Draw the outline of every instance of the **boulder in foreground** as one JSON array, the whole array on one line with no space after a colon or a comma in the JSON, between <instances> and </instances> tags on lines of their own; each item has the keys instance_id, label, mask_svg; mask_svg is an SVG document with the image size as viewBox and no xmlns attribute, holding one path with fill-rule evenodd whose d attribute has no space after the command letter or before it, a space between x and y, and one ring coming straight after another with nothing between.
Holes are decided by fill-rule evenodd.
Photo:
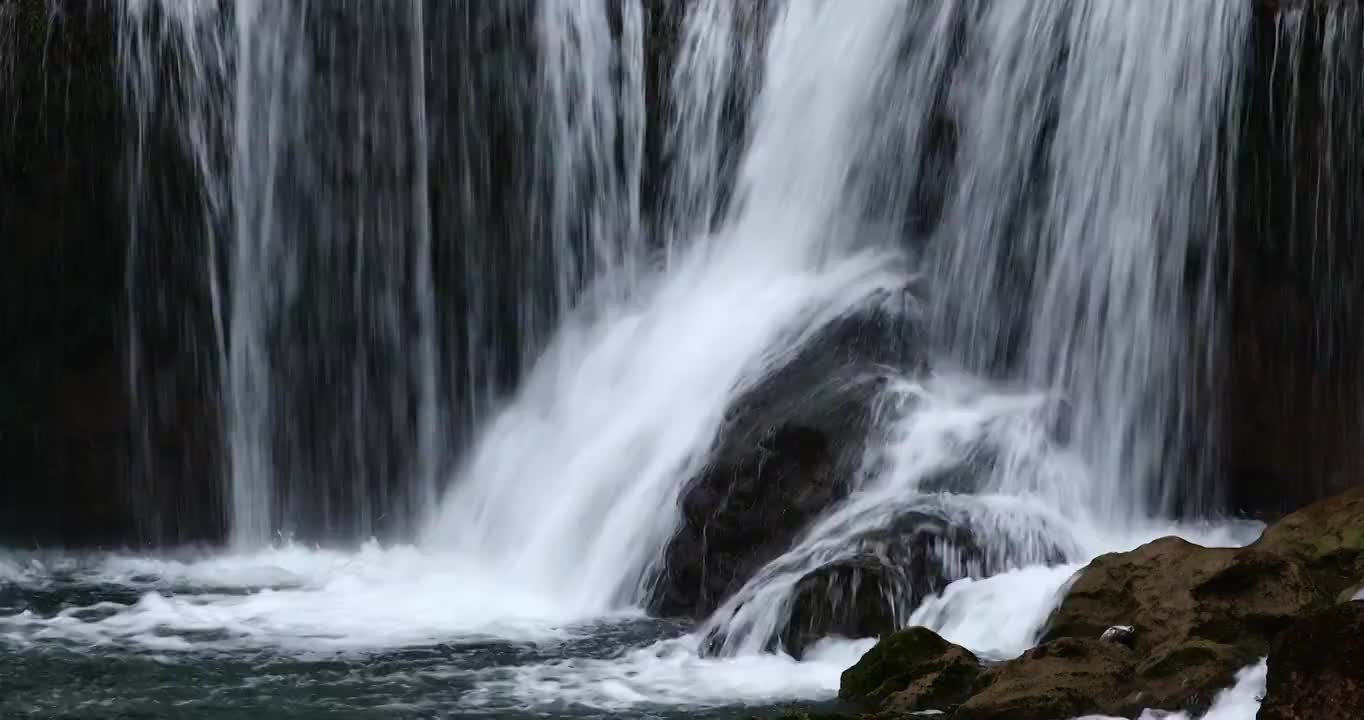
<instances>
[{"instance_id":1,"label":"boulder in foreground","mask_svg":"<svg viewBox=\"0 0 1364 720\"><path fill-rule=\"evenodd\" d=\"M913 711L944 710L955 720L1044 720L1096 714L1135 717L1146 709L1204 712L1219 692L1232 685L1239 670L1269 655L1268 691L1259 720L1358 720L1364 717L1364 601L1339 602L1364 580L1364 486L1290 514L1245 548L1206 548L1169 536L1127 552L1101 556L1077 574L1045 627L1039 645L1018 658L982 670L970 653L919 627L887 637L844 675L840 696L877 710L879 718L908 717ZM1126 643L1102 641L1103 634L1115 626L1133 626Z\"/></svg>"},{"instance_id":2,"label":"boulder in foreground","mask_svg":"<svg viewBox=\"0 0 1364 720\"><path fill-rule=\"evenodd\" d=\"M970 651L948 642L928 628L912 627L884 638L841 676L840 699L856 702L866 707L902 713L930 710L948 711L954 708L970 696L981 673L980 661Z\"/></svg>"},{"instance_id":3,"label":"boulder in foreground","mask_svg":"<svg viewBox=\"0 0 1364 720\"><path fill-rule=\"evenodd\" d=\"M1357 720L1364 717L1364 600L1339 604L1312 614L1298 621L1277 638L1269 655L1266 693L1257 720Z\"/></svg>"}]
</instances>

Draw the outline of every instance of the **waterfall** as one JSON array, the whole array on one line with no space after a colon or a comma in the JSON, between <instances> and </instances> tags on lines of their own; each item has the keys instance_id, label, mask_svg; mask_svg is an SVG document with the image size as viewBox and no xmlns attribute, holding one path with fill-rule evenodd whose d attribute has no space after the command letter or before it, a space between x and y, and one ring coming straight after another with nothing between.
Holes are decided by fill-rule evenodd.
<instances>
[{"instance_id":1,"label":"waterfall","mask_svg":"<svg viewBox=\"0 0 1364 720\"><path fill-rule=\"evenodd\" d=\"M121 59L136 127L129 282L134 318L132 369L137 383L145 324L200 324L198 361L210 366L222 410L229 523L235 542L254 546L296 529L326 536L366 536L384 527L400 527L434 496L443 421L438 398L433 273L423 6L419 2L392 9L373 5L325 7L245 1L229 5L213 2L125 3ZM172 115L193 184L192 214L200 217L197 254L208 312L153 319L168 304L187 301L157 277L159 245L143 239L192 229L166 227L151 174L176 163L148 150L163 113Z\"/></svg>"},{"instance_id":2,"label":"waterfall","mask_svg":"<svg viewBox=\"0 0 1364 720\"><path fill-rule=\"evenodd\" d=\"M730 400L776 367L818 329L904 281L885 251L858 250L840 200L862 132L861 122L895 45L888 41L904 10L898 4L874 3L850 15L824 7L789 6L771 33L761 94L754 102L753 138L739 172L732 208L713 235L698 237L656 269L640 275L626 295L569 318L508 407L489 426L454 483L428 538L488 563L504 575L575 608L592 611L639 601L677 518L677 494L705 462ZM696 43L692 50L726 49L715 44Z\"/></svg>"},{"instance_id":3,"label":"waterfall","mask_svg":"<svg viewBox=\"0 0 1364 720\"><path fill-rule=\"evenodd\" d=\"M1198 462L1215 387L1211 347L1184 349L1192 337L1215 343L1221 309L1218 240L1247 11L1235 3L985 2L737 5L709 0L655 7L637 0L510 3L483 12L459 3L273 4L130 0L124 4L120 61L135 127L129 275L132 383L153 403L158 337L189 338L199 392L221 412L228 524L237 543L256 546L293 531L327 539L413 536L579 613L644 603L680 520L679 499L710 462L737 402L790 364L831 326L861 312L904 313L882 302L912 287L933 372L890 366L851 492L748 583L708 625L727 654L767 647L788 617L797 586L823 568L867 556L870 541L912 515L961 528L978 554L943 546L929 577L888 594L903 621L925 584L1084 555L1076 522L1133 527L1152 517L1203 510L1213 490ZM189 258L192 292L157 284L157 273ZM167 209L164 165L193 188ZM187 233L194 249L167 259L161 234Z\"/></svg>"},{"instance_id":4,"label":"waterfall","mask_svg":"<svg viewBox=\"0 0 1364 720\"><path fill-rule=\"evenodd\" d=\"M647 250L641 231L641 193L645 114L643 86L643 10L639 2L628 0L613 5L620 15L620 32L612 32L607 3L588 1L540 4L534 29L538 43L541 93L538 142L541 165L534 174L544 188L531 199L545 202L544 210L531 209L538 224L533 230L550 262L553 304L552 316L528 323L535 334L525 340L532 348L540 345L589 286L606 293L608 283L626 292L629 279L636 277Z\"/></svg>"},{"instance_id":5,"label":"waterfall","mask_svg":"<svg viewBox=\"0 0 1364 720\"><path fill-rule=\"evenodd\" d=\"M1201 351L1183 351L1193 337L1208 345L1217 343L1216 307L1218 211L1223 166L1221 124L1235 115L1230 99L1240 86L1240 64L1250 9L1239 3L1190 4L1176 1L1135 6L1119 2L1096 2L1070 21L1070 50L1051 155L1053 191L1042 229L1049 247L1038 253L1038 286L1031 305L1037 319L1026 360L1030 375L1066 394L1073 408L1074 441L1091 465L1095 480L1086 501L1104 519L1135 513L1165 514L1174 506L1172 477L1187 474L1198 480L1184 460L1190 437L1208 437L1185 412L1188 399L1212 381L1200 365ZM1186 486L1182 491L1201 501L1206 491Z\"/></svg>"},{"instance_id":6,"label":"waterfall","mask_svg":"<svg viewBox=\"0 0 1364 720\"><path fill-rule=\"evenodd\" d=\"M956 163L958 176L943 226L937 231L935 261L942 297L937 318L949 350L977 372L1008 367L1032 385L1048 388L1064 400L1065 423L1093 473L1082 502L1093 512L1114 522L1171 512L1181 492L1189 505L1210 506L1205 467L1188 462L1207 433L1194 400L1211 398L1210 347L1187 349L1190 339L1216 343L1220 279L1217 258L1226 163L1234 155L1221 132L1239 116L1232 98L1241 84L1241 55L1250 12L1239 3L1095 2L991 3L975 31L966 75L955 103L963 131Z\"/></svg>"},{"instance_id":7,"label":"waterfall","mask_svg":"<svg viewBox=\"0 0 1364 720\"><path fill-rule=\"evenodd\" d=\"M1095 2L990 3L958 23L946 22L951 3L920 19L920 40L911 51L932 57L965 47L945 95L958 125L954 175L927 253L935 274L932 320L944 366L1016 377L1036 394L1001 393L941 371L933 383L908 383L900 414L880 442L888 457L871 457L852 496L811 526L793 547L762 569L713 616L704 630L709 651L730 655L756 652L788 641L804 593L836 568L851 570L851 583L829 574L823 602L837 613L858 613L857 594L880 595L902 626L923 596L960 577L985 576L1029 564L1076 561L1093 552L1082 541L1096 527L1132 527L1173 510L1175 489L1201 500L1200 477L1182 478L1189 438L1205 438L1190 400L1212 383L1199 353L1182 350L1193 337L1215 342L1218 308L1216 259L1224 123L1232 122L1247 11L1230 4ZM935 73L906 73L933 98ZM966 475L944 486L936 480L945 471Z\"/></svg>"}]
</instances>

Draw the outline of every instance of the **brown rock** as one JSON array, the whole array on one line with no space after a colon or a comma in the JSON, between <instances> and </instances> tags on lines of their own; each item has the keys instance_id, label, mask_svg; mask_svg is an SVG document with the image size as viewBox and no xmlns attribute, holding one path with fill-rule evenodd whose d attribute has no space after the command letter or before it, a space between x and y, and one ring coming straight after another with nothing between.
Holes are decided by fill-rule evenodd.
<instances>
[{"instance_id":1,"label":"brown rock","mask_svg":"<svg viewBox=\"0 0 1364 720\"><path fill-rule=\"evenodd\" d=\"M1091 714L1119 714L1123 709L1128 679L1134 670L1136 655L1122 645L1102 642L1096 637L1087 639L1065 638L1042 644L1018 658L991 668L982 680L983 687L959 708L954 718L958 720L1053 720Z\"/></svg>"},{"instance_id":2,"label":"brown rock","mask_svg":"<svg viewBox=\"0 0 1364 720\"><path fill-rule=\"evenodd\" d=\"M928 710L950 710L969 697L981 672L980 664L975 655L963 648L948 642L927 628L913 627L884 638L841 676L840 699L853 701L865 707L900 713Z\"/></svg>"},{"instance_id":3,"label":"brown rock","mask_svg":"<svg viewBox=\"0 0 1364 720\"><path fill-rule=\"evenodd\" d=\"M1266 693L1257 720L1357 720L1364 716L1364 602L1356 601L1339 604L1305 617L1280 634L1274 643L1269 655Z\"/></svg>"},{"instance_id":4,"label":"brown rock","mask_svg":"<svg viewBox=\"0 0 1364 720\"><path fill-rule=\"evenodd\" d=\"M1362 487L1288 515L1248 548L1205 548L1174 537L1159 539L1129 552L1100 556L1077 575L1047 625L1040 645L1018 658L975 673L972 689L962 689L969 672L951 676L953 693L969 693L953 716L954 720L1044 720L1094 714L1133 716L1148 708L1202 712L1241 669L1270 654L1270 691L1261 720L1359 720L1364 712L1364 601L1332 606L1337 596L1355 587L1364 572L1364 491ZM944 661L955 646L921 629L890 637L845 675L841 697L866 701L887 717L927 708L950 710L923 700L936 692ZM1134 625L1129 645L1100 640L1105 630L1118 625Z\"/></svg>"},{"instance_id":5,"label":"brown rock","mask_svg":"<svg viewBox=\"0 0 1364 720\"><path fill-rule=\"evenodd\" d=\"M1305 564L1321 595L1330 599L1358 582L1364 574L1364 484L1342 494L1320 501L1287 516L1270 527L1251 547L1270 553L1294 558Z\"/></svg>"},{"instance_id":6,"label":"brown rock","mask_svg":"<svg viewBox=\"0 0 1364 720\"><path fill-rule=\"evenodd\" d=\"M1231 684L1237 671L1266 654L1275 637L1303 613L1327 605L1358 571L1364 528L1364 492L1356 491L1321 502L1283 519L1254 544L1243 549L1205 548L1174 537L1159 539L1129 552L1101 556L1080 572L1043 632L1043 642L1066 638L1097 638L1112 625L1129 624L1136 627L1132 647L1139 658L1121 703L1114 698L1099 698L1100 703L1133 711L1146 707L1200 711L1206 708L1219 690Z\"/></svg>"}]
</instances>

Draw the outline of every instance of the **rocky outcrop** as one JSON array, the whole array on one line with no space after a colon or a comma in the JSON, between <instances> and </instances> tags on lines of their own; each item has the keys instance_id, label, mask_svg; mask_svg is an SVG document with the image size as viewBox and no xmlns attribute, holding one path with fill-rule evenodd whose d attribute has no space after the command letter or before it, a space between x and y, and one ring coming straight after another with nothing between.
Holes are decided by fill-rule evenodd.
<instances>
[{"instance_id":1,"label":"rocky outcrop","mask_svg":"<svg viewBox=\"0 0 1364 720\"><path fill-rule=\"evenodd\" d=\"M1097 714L1133 717L1148 708L1202 712L1219 692L1234 682L1237 671L1269 655L1269 694L1260 718L1278 720L1359 717L1364 705L1364 666L1357 661L1364 651L1364 602L1337 602L1364 578L1364 486L1300 510L1270 527L1255 543L1243 548L1205 548L1174 537L1159 539L1128 552L1100 556L1079 572L1044 628L1039 645L1018 658L982 670L952 717L961 720L1041 720ZM844 680L844 696L881 702L889 693L876 691L875 678L914 677L927 651L908 653L878 646ZM918 647L941 649L945 641L922 640L931 632L917 629ZM1101 639L1116 626L1131 626L1119 642ZM908 686L903 679L891 686Z\"/></svg>"},{"instance_id":2,"label":"rocky outcrop","mask_svg":"<svg viewBox=\"0 0 1364 720\"><path fill-rule=\"evenodd\" d=\"M835 324L813 339L795 359L733 404L708 468L690 483L681 500L682 525L666 550L664 569L653 594L651 609L662 615L700 618L710 614L762 567L790 547L814 518L847 495L860 462L873 402L886 381L880 362L906 368L917 361L906 344L908 313L888 310L891 303L908 301L907 293L903 298L880 297L864 311Z\"/></svg>"},{"instance_id":3,"label":"rocky outcrop","mask_svg":"<svg viewBox=\"0 0 1364 720\"><path fill-rule=\"evenodd\" d=\"M821 567L800 580L794 592L790 614L780 636L781 648L799 658L808 646L829 635L854 638L885 636L895 630L901 620L898 613L917 606L922 599L938 592L969 569L982 567L984 555L969 529L934 514L912 511L899 516L889 528L871 533L858 540L862 552L850 558Z\"/></svg>"},{"instance_id":4,"label":"rocky outcrop","mask_svg":"<svg viewBox=\"0 0 1364 720\"><path fill-rule=\"evenodd\" d=\"M1356 601L1338 604L1303 618L1291 626L1276 639L1269 654L1266 691L1257 720L1356 720L1364 715L1364 602Z\"/></svg>"},{"instance_id":5,"label":"rocky outcrop","mask_svg":"<svg viewBox=\"0 0 1364 720\"><path fill-rule=\"evenodd\" d=\"M688 490L682 502L683 526L668 548L664 574L654 596L653 609L663 615L702 617L713 610L768 561L776 557L819 512L846 494L846 485L835 473L836 462L829 437L818 429L796 425L777 428L757 443L752 455L732 465L715 465Z\"/></svg>"},{"instance_id":6,"label":"rocky outcrop","mask_svg":"<svg viewBox=\"0 0 1364 720\"><path fill-rule=\"evenodd\" d=\"M1231 683L1237 670L1263 656L1277 633L1291 623L1297 615L1322 601L1302 562L1251 548L1243 550L1201 547L1176 538L1162 538L1130 552L1100 556L1081 572L1048 624L1041 640L1100 638L1107 628L1117 624L1132 624L1132 686L1139 695L1131 699L1139 707L1196 708L1206 705L1217 691Z\"/></svg>"},{"instance_id":7,"label":"rocky outcrop","mask_svg":"<svg viewBox=\"0 0 1364 720\"><path fill-rule=\"evenodd\" d=\"M979 690L964 703L954 717L964 720L1051 720L1076 717L1087 714L1122 714L1129 697L1128 682L1137 662L1137 655L1125 647L1093 638L1066 638L1039 645L1018 658L993 667L982 679Z\"/></svg>"},{"instance_id":8,"label":"rocky outcrop","mask_svg":"<svg viewBox=\"0 0 1364 720\"><path fill-rule=\"evenodd\" d=\"M1218 690L1231 684L1237 670L1267 654L1276 637L1304 614L1331 604L1364 573L1364 487L1301 509L1267 529L1261 538L1246 548L1204 548L1176 538L1163 538L1126 553L1101 556L1080 572L1043 632L1043 642L1061 638L1098 638L1111 625L1134 625L1132 647L1136 655L1131 683L1133 708L1200 709L1208 705Z\"/></svg>"},{"instance_id":9,"label":"rocky outcrop","mask_svg":"<svg viewBox=\"0 0 1364 720\"><path fill-rule=\"evenodd\" d=\"M904 713L931 710L946 711L954 708L970 696L981 673L981 665L976 656L964 648L950 643L926 628L914 627L891 635L883 639L842 675L839 697L865 707Z\"/></svg>"}]
</instances>

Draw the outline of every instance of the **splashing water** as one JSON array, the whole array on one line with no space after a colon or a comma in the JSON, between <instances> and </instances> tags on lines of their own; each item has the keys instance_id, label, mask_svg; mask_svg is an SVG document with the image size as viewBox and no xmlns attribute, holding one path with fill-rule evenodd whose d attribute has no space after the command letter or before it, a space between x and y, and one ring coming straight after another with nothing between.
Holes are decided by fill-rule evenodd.
<instances>
[{"instance_id":1,"label":"splashing water","mask_svg":"<svg viewBox=\"0 0 1364 720\"><path fill-rule=\"evenodd\" d=\"M764 90L756 103L755 138L740 172L734 210L713 236L701 239L658 274L642 278L629 298L568 321L509 407L494 421L475 449L427 535L429 541L490 563L576 608L594 612L641 601L648 574L674 528L681 485L701 468L731 399L778 367L820 329L906 283L892 252L854 249L840 198L857 140L855 119L865 108L901 8L891 3L872 3L831 26L827 9L792 7L772 35ZM817 73L807 66L817 58L840 58Z\"/></svg>"}]
</instances>

